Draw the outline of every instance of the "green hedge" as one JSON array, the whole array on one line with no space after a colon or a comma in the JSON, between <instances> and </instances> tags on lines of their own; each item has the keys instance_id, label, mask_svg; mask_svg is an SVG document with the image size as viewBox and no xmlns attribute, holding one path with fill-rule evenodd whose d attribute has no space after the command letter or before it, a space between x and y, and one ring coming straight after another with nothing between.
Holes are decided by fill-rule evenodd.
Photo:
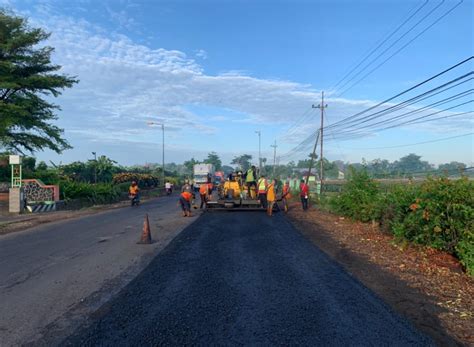
<instances>
[{"instance_id":1,"label":"green hedge","mask_svg":"<svg viewBox=\"0 0 474 347\"><path fill-rule=\"evenodd\" d=\"M359 220L364 221L377 220L385 230L390 231L397 237L445 251L457 256L470 274L474 276L474 182L464 178L453 180L446 178L430 178L418 185L399 185L391 187L386 191L380 191L377 183L370 179L365 171L352 172L352 177L344 188L341 194L336 197L330 199L329 205L332 211Z\"/></svg>"},{"instance_id":2,"label":"green hedge","mask_svg":"<svg viewBox=\"0 0 474 347\"><path fill-rule=\"evenodd\" d=\"M120 200L122 190L121 187L105 183L91 184L87 183L63 181L59 183L62 200L83 199L95 204L102 204L115 202Z\"/></svg>"}]
</instances>

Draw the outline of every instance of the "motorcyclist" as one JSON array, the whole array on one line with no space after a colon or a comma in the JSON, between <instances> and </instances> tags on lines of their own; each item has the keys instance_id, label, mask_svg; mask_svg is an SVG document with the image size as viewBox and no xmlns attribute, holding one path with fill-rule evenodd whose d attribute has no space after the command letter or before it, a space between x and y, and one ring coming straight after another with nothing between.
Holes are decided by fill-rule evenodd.
<instances>
[{"instance_id":1,"label":"motorcyclist","mask_svg":"<svg viewBox=\"0 0 474 347\"><path fill-rule=\"evenodd\" d=\"M139 195L140 190L136 181L132 181L130 186L129 189L129 198L131 199L131 203L132 205L137 204L137 206L140 201L140 193Z\"/></svg>"},{"instance_id":2,"label":"motorcyclist","mask_svg":"<svg viewBox=\"0 0 474 347\"><path fill-rule=\"evenodd\" d=\"M170 182L168 181L166 181L165 185L166 193L168 196L172 194L172 186Z\"/></svg>"}]
</instances>

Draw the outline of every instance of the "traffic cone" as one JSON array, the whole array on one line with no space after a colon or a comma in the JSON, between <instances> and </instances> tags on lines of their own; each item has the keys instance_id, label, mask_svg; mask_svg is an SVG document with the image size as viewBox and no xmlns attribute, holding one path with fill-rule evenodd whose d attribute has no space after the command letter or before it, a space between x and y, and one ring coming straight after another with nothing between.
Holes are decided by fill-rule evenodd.
<instances>
[{"instance_id":1,"label":"traffic cone","mask_svg":"<svg viewBox=\"0 0 474 347\"><path fill-rule=\"evenodd\" d=\"M143 226L143 230L140 241L136 243L139 244L151 244L152 242L149 223L148 214L146 214L145 217Z\"/></svg>"}]
</instances>

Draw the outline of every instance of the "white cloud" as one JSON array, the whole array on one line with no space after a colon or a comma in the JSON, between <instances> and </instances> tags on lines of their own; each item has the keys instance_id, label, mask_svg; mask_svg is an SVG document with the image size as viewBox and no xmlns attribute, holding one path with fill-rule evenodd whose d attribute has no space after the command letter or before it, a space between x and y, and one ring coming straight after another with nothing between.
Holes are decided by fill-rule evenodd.
<instances>
[{"instance_id":1,"label":"white cloud","mask_svg":"<svg viewBox=\"0 0 474 347\"><path fill-rule=\"evenodd\" d=\"M244 71L231 70L215 76L207 75L201 66L184 52L160 48L154 49L134 42L124 35L107 32L102 28L85 21L62 16L43 15L39 18L30 17L34 25L39 25L52 32L48 44L55 47L54 62L63 66L63 72L78 76L80 83L58 99L62 107L61 125L69 132L102 141L120 141L146 142L146 138L155 134L156 130L145 126L147 121L159 118L163 120L175 140L189 143L189 132L196 131L207 134L215 134L219 129L205 124L207 120L219 121L225 115L202 117L188 110L187 105L208 105L241 113L242 117L233 122L252 124L262 123L275 125L282 128L298 119L311 105L319 102L320 94L309 85L288 81L255 78ZM350 100L342 98L328 98L327 125L373 105L373 100ZM289 133L283 133L279 140L288 143L298 143L319 125L319 115L313 112L312 117ZM112 18L122 26L133 25L124 13L110 11ZM208 54L203 50L194 51L194 56L205 60ZM451 121L449 125L455 129L458 123ZM437 129L426 127L433 131Z\"/></svg>"},{"instance_id":2,"label":"white cloud","mask_svg":"<svg viewBox=\"0 0 474 347\"><path fill-rule=\"evenodd\" d=\"M195 51L195 56L204 60L206 60L208 57L208 55L206 51L202 49L200 49Z\"/></svg>"}]
</instances>

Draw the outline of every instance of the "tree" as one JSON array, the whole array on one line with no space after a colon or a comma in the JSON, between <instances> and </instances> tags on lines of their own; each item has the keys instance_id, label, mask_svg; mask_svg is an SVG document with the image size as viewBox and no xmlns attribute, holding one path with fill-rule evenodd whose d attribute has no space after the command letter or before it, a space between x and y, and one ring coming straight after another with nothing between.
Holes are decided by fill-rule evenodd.
<instances>
[{"instance_id":1,"label":"tree","mask_svg":"<svg viewBox=\"0 0 474 347\"><path fill-rule=\"evenodd\" d=\"M186 174L191 175L193 174L194 165L197 164L199 164L199 161L198 161L193 158L192 158L189 160L184 162L183 165L185 166L186 170Z\"/></svg>"},{"instance_id":2,"label":"tree","mask_svg":"<svg viewBox=\"0 0 474 347\"><path fill-rule=\"evenodd\" d=\"M204 160L204 163L214 165L214 167L216 171L220 171L222 167L222 162L216 152L211 152L210 154L209 152L207 159Z\"/></svg>"},{"instance_id":3,"label":"tree","mask_svg":"<svg viewBox=\"0 0 474 347\"><path fill-rule=\"evenodd\" d=\"M117 162L109 158L104 155L102 155L96 159L98 161L92 160L89 161L89 165L90 165L97 170L97 174L98 182L108 182L112 181L113 174L117 172L115 164L117 164Z\"/></svg>"},{"instance_id":4,"label":"tree","mask_svg":"<svg viewBox=\"0 0 474 347\"><path fill-rule=\"evenodd\" d=\"M453 175L454 174L464 173L464 172L466 168L466 164L460 162L452 161L452 162L439 165L438 170L441 174Z\"/></svg>"},{"instance_id":5,"label":"tree","mask_svg":"<svg viewBox=\"0 0 474 347\"><path fill-rule=\"evenodd\" d=\"M402 174L409 173L420 173L426 171L432 170L432 166L426 161L421 161L421 156L412 153L404 157L400 158L400 160L393 163L393 170L397 172Z\"/></svg>"},{"instance_id":6,"label":"tree","mask_svg":"<svg viewBox=\"0 0 474 347\"><path fill-rule=\"evenodd\" d=\"M234 157L234 158L231 162L231 164L237 165L241 170L245 172L246 171L250 168L252 156L247 154L242 154L244 155Z\"/></svg>"},{"instance_id":7,"label":"tree","mask_svg":"<svg viewBox=\"0 0 474 347\"><path fill-rule=\"evenodd\" d=\"M225 176L227 176L234 171L233 167L227 165L223 165L225 166L222 166L222 171L223 171Z\"/></svg>"},{"instance_id":8,"label":"tree","mask_svg":"<svg viewBox=\"0 0 474 347\"><path fill-rule=\"evenodd\" d=\"M10 14L0 8L0 146L21 153L25 150L31 152L43 149L50 149L59 153L71 147L66 140L62 138L63 130L50 122L57 119L55 111L60 110L58 106L47 101L43 97L58 97L63 89L72 87L78 81L74 78L56 73L62 66L52 64L50 58L54 48L47 46L40 46L41 42L48 38L49 34L38 28L31 28L28 24L26 19Z\"/></svg>"}]
</instances>

